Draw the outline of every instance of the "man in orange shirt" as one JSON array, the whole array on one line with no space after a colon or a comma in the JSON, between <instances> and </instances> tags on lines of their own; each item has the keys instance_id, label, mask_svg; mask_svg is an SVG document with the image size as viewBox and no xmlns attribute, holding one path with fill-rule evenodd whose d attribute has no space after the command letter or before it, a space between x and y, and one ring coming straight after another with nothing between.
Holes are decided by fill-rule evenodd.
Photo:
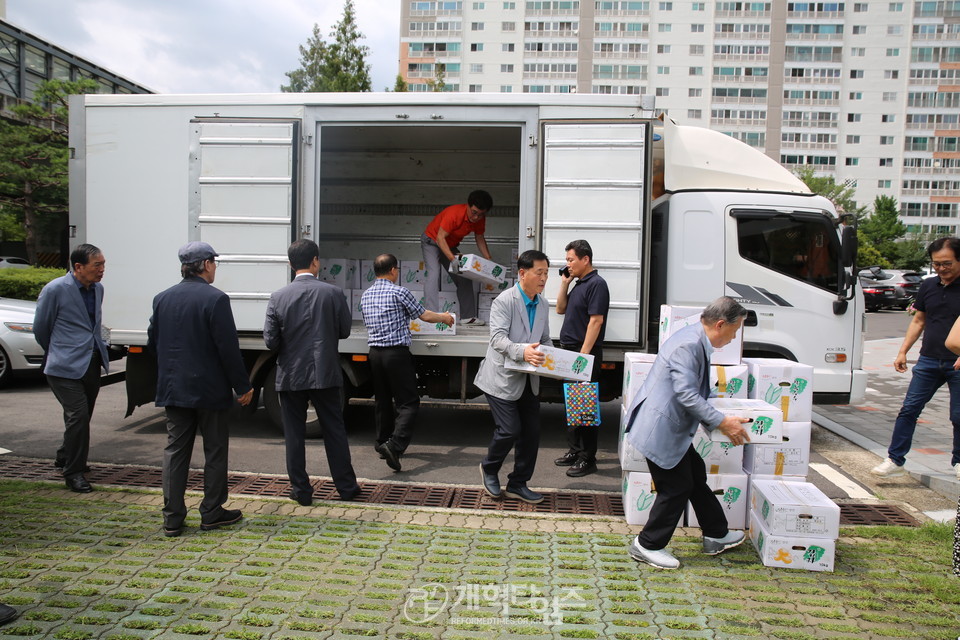
<instances>
[{"instance_id":1,"label":"man in orange shirt","mask_svg":"<svg viewBox=\"0 0 960 640\"><path fill-rule=\"evenodd\" d=\"M476 190L469 194L467 203L449 206L434 217L421 237L421 241L426 277L424 284L425 309L440 309L439 296L442 271L446 272L452 262L458 262L458 246L462 239L472 232L481 255L488 260L492 259L485 240L485 216L494 204L488 191ZM461 324L476 326L485 324L477 315L477 292L472 281L452 273L457 289Z\"/></svg>"}]
</instances>

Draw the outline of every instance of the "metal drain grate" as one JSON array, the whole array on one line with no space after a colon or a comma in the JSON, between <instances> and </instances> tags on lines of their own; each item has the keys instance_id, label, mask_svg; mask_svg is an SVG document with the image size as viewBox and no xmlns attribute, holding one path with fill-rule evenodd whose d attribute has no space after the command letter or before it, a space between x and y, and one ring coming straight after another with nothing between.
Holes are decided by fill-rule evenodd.
<instances>
[{"instance_id":1,"label":"metal drain grate","mask_svg":"<svg viewBox=\"0 0 960 640\"><path fill-rule=\"evenodd\" d=\"M840 525L892 525L916 527L920 526L918 521L898 507L887 505L857 504L841 504Z\"/></svg>"},{"instance_id":2,"label":"metal drain grate","mask_svg":"<svg viewBox=\"0 0 960 640\"><path fill-rule=\"evenodd\" d=\"M553 491L544 492L545 501L534 506L512 498L493 500L481 488L465 486L444 486L378 482L365 482L361 484L363 492L356 502L376 504L509 512L553 513L569 515L596 515L624 517L620 495ZM131 487L162 488L162 477L160 468L134 466L95 464L87 477L94 484ZM898 507L887 505L841 504L841 525L885 525L920 526L916 520ZM278 497L286 498L291 485L286 478L252 473L229 473L228 478L229 492L236 495ZM62 476L49 460L0 456L0 478L62 482ZM313 481L315 500L338 500L338 493L331 479ZM203 490L203 473L191 470L186 487L190 490Z\"/></svg>"}]
</instances>

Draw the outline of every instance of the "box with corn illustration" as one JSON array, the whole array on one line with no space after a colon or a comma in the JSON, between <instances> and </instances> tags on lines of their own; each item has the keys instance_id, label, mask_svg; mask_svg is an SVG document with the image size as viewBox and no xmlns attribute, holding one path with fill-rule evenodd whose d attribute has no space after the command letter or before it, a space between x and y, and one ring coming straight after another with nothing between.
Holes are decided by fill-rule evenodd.
<instances>
[{"instance_id":1,"label":"box with corn illustration","mask_svg":"<svg viewBox=\"0 0 960 640\"><path fill-rule=\"evenodd\" d=\"M590 382L594 363L594 356L544 345L540 345L537 349L545 355L545 362L540 366L535 366L525 361L521 362L516 362L507 357L504 362L505 368L509 370L520 371L551 378L576 381Z\"/></svg>"},{"instance_id":2,"label":"box with corn illustration","mask_svg":"<svg viewBox=\"0 0 960 640\"><path fill-rule=\"evenodd\" d=\"M729 416L735 416L748 419L744 426L753 444L782 442L783 414L779 408L757 399L725 398L710 398L707 402L722 413ZM709 431L711 440L718 442L729 442L729 438L717 429Z\"/></svg>"},{"instance_id":3,"label":"box with corn illustration","mask_svg":"<svg viewBox=\"0 0 960 640\"><path fill-rule=\"evenodd\" d=\"M781 409L784 422L806 422L812 420L813 389L812 380L814 371L812 366L784 359L760 358L743 358L743 363L749 367L748 386L748 397L762 400Z\"/></svg>"},{"instance_id":4,"label":"box with corn illustration","mask_svg":"<svg viewBox=\"0 0 960 640\"><path fill-rule=\"evenodd\" d=\"M437 335L441 334L450 335L456 335L456 318L454 315L454 325L449 325L442 323L432 323L426 322L418 318L411 320L409 327L412 336L425 335Z\"/></svg>"},{"instance_id":5,"label":"box with corn illustration","mask_svg":"<svg viewBox=\"0 0 960 640\"><path fill-rule=\"evenodd\" d=\"M484 258L475 254L464 254L460 256L459 265L459 275L465 278L483 283L487 283L495 285L499 285L504 282L507 270L504 266Z\"/></svg>"}]
</instances>

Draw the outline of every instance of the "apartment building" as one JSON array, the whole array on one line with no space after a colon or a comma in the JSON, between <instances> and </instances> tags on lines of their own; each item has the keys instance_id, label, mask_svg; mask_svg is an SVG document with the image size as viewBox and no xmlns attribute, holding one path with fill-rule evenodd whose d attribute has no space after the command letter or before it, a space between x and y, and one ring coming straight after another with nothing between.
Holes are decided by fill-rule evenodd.
<instances>
[{"instance_id":1,"label":"apartment building","mask_svg":"<svg viewBox=\"0 0 960 640\"><path fill-rule=\"evenodd\" d=\"M856 188L858 203L869 206L877 195L892 195L900 203L902 217L911 233L952 234L960 229L960 0L833 2L691 2L647 0L548 0L540 1L402 0L400 72L414 92L436 90L479 92L654 94L657 108L681 123L709 127L742 140L791 168L808 165Z\"/></svg>"}]
</instances>

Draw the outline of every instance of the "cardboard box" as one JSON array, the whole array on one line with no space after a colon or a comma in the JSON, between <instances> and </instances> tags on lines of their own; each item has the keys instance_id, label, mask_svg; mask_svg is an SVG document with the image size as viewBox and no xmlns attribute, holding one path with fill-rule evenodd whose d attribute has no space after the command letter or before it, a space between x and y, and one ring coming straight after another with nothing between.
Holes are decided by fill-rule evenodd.
<instances>
[{"instance_id":1,"label":"cardboard box","mask_svg":"<svg viewBox=\"0 0 960 640\"><path fill-rule=\"evenodd\" d=\"M424 335L432 336L439 335L456 335L456 316L454 316L454 325L448 325L441 323L428 323L423 321L418 318L411 320L409 327L413 337Z\"/></svg>"},{"instance_id":2,"label":"cardboard box","mask_svg":"<svg viewBox=\"0 0 960 640\"><path fill-rule=\"evenodd\" d=\"M834 568L835 556L835 540L830 539L786 536L770 532L752 510L750 516L750 538L761 559L762 564L766 566L801 570L831 572Z\"/></svg>"},{"instance_id":3,"label":"cardboard box","mask_svg":"<svg viewBox=\"0 0 960 640\"><path fill-rule=\"evenodd\" d=\"M479 291L481 295L485 293L488 294L498 294L516 284L513 278L505 277L503 282L498 283L483 282L479 283Z\"/></svg>"},{"instance_id":4,"label":"cardboard box","mask_svg":"<svg viewBox=\"0 0 960 640\"><path fill-rule=\"evenodd\" d=\"M812 483L752 478L751 487L751 506L758 518L763 522L764 528L772 534L816 538L837 538L839 533L840 508L816 487Z\"/></svg>"},{"instance_id":5,"label":"cardboard box","mask_svg":"<svg viewBox=\"0 0 960 640\"><path fill-rule=\"evenodd\" d=\"M655 360L656 355L652 354L636 352L628 352L624 354L624 366L622 396L622 402L625 406L629 406L632 402L634 397L641 387Z\"/></svg>"},{"instance_id":6,"label":"cardboard box","mask_svg":"<svg viewBox=\"0 0 960 640\"><path fill-rule=\"evenodd\" d=\"M358 261L353 259L335 258L321 258L320 263L321 267L318 276L319 280L335 285L343 289L352 289L356 288L357 271L359 267Z\"/></svg>"},{"instance_id":7,"label":"cardboard box","mask_svg":"<svg viewBox=\"0 0 960 640\"><path fill-rule=\"evenodd\" d=\"M697 429L693 442L694 449L704 461L708 474L736 474L743 473L743 465L744 447L734 445L728 441L713 441L710 435L702 426Z\"/></svg>"},{"instance_id":8,"label":"cardboard box","mask_svg":"<svg viewBox=\"0 0 960 640\"><path fill-rule=\"evenodd\" d=\"M450 292L440 291L438 300L440 308L432 311L443 313L447 312L458 315L460 314L458 297L456 292Z\"/></svg>"},{"instance_id":9,"label":"cardboard box","mask_svg":"<svg viewBox=\"0 0 960 640\"><path fill-rule=\"evenodd\" d=\"M418 289L422 290L425 276L425 267L423 261L418 261L404 260L400 262L400 280L398 284L413 289Z\"/></svg>"},{"instance_id":10,"label":"cardboard box","mask_svg":"<svg viewBox=\"0 0 960 640\"><path fill-rule=\"evenodd\" d=\"M813 389L813 367L784 359L746 358L743 362L749 366L749 397L763 400L781 408L785 421L803 422L812 420Z\"/></svg>"},{"instance_id":11,"label":"cardboard box","mask_svg":"<svg viewBox=\"0 0 960 640\"><path fill-rule=\"evenodd\" d=\"M725 415L740 416L751 420L743 425L749 433L751 443L757 444L782 442L782 414L779 409L760 400L754 399L730 398L710 398L707 402ZM708 432L712 440L722 442L729 442L728 438L717 429Z\"/></svg>"},{"instance_id":12,"label":"cardboard box","mask_svg":"<svg viewBox=\"0 0 960 640\"><path fill-rule=\"evenodd\" d=\"M490 311L493 301L499 294L481 292L478 297L478 317L485 322L489 322Z\"/></svg>"},{"instance_id":13,"label":"cardboard box","mask_svg":"<svg viewBox=\"0 0 960 640\"><path fill-rule=\"evenodd\" d=\"M650 512L656 497L656 490L653 484L652 477L649 473L635 472L623 472L622 477L622 500L626 522L631 525L642 525L648 521Z\"/></svg>"},{"instance_id":14,"label":"cardboard box","mask_svg":"<svg viewBox=\"0 0 960 640\"><path fill-rule=\"evenodd\" d=\"M807 476L809 463L812 422L783 422L783 442L778 444L749 444L743 447L743 470L748 473L776 476Z\"/></svg>"},{"instance_id":15,"label":"cardboard box","mask_svg":"<svg viewBox=\"0 0 960 640\"><path fill-rule=\"evenodd\" d=\"M490 283L496 285L503 283L506 276L506 268L502 265L486 259L476 254L464 254L460 256L459 267L459 275L465 278L482 283Z\"/></svg>"},{"instance_id":16,"label":"cardboard box","mask_svg":"<svg viewBox=\"0 0 960 640\"><path fill-rule=\"evenodd\" d=\"M359 287L362 291L368 288L375 282L376 278L374 267L374 260L360 260L359 277Z\"/></svg>"},{"instance_id":17,"label":"cardboard box","mask_svg":"<svg viewBox=\"0 0 960 640\"><path fill-rule=\"evenodd\" d=\"M711 365L710 370L711 393L713 397L728 398L748 398L748 368L745 364L738 365Z\"/></svg>"},{"instance_id":18,"label":"cardboard box","mask_svg":"<svg viewBox=\"0 0 960 640\"><path fill-rule=\"evenodd\" d=\"M361 301L363 290L355 290L344 291L349 294L347 298L348 303L351 307L351 316L353 320L363 320L361 308Z\"/></svg>"},{"instance_id":19,"label":"cardboard box","mask_svg":"<svg viewBox=\"0 0 960 640\"><path fill-rule=\"evenodd\" d=\"M620 432L618 450L618 455L622 469L625 471L649 472L649 467L645 456L632 446L628 440L626 431L627 407L621 405Z\"/></svg>"},{"instance_id":20,"label":"cardboard box","mask_svg":"<svg viewBox=\"0 0 960 640\"><path fill-rule=\"evenodd\" d=\"M699 321L703 308L699 307L668 305L661 305L659 332L659 345L662 346L666 339L684 327ZM711 356L711 364L724 365L740 365L743 346L743 331L742 326L733 341L719 349L715 349Z\"/></svg>"},{"instance_id":21,"label":"cardboard box","mask_svg":"<svg viewBox=\"0 0 960 640\"><path fill-rule=\"evenodd\" d=\"M749 477L743 473L723 473L719 474L708 474L707 483L713 491L724 511L730 529L742 530L748 528L748 491ZM692 505L688 502L686 512L687 526L694 527L700 526Z\"/></svg>"},{"instance_id":22,"label":"cardboard box","mask_svg":"<svg viewBox=\"0 0 960 640\"><path fill-rule=\"evenodd\" d=\"M545 354L546 359L543 365L536 367L526 362L516 362L510 359L505 359L505 368L509 370L521 371L555 379L590 382L595 356L543 345L539 345L538 350Z\"/></svg>"}]
</instances>

